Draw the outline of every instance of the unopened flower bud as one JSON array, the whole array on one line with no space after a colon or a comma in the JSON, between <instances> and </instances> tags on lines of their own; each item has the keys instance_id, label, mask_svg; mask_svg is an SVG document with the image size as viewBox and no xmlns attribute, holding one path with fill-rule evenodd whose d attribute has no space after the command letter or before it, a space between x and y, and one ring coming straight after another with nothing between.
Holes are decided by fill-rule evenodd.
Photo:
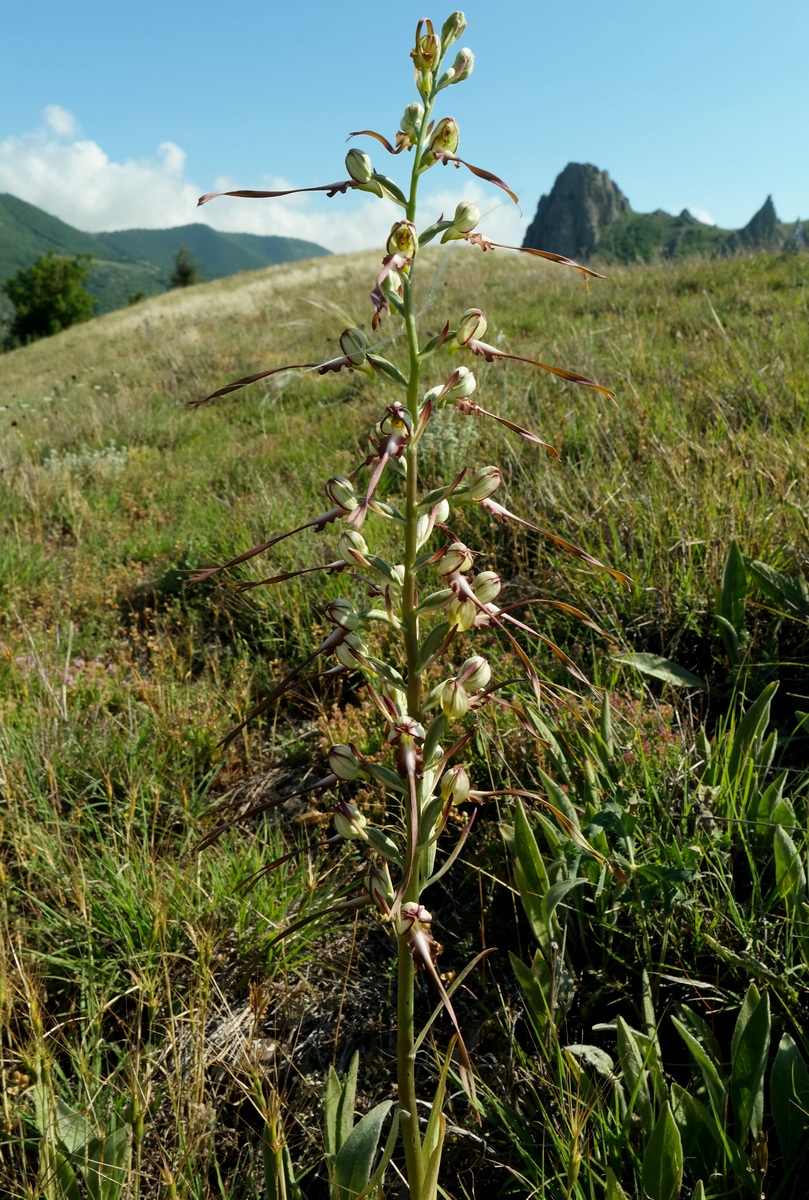
<instances>
[{"instance_id":1,"label":"unopened flower bud","mask_svg":"<svg viewBox=\"0 0 809 1200\"><path fill-rule=\"evenodd\" d=\"M454 118L448 117L442 119L436 127L431 137L429 145L429 155L438 156L445 154L454 155L459 145L459 127Z\"/></svg>"},{"instance_id":2,"label":"unopened flower bud","mask_svg":"<svg viewBox=\"0 0 809 1200\"><path fill-rule=\"evenodd\" d=\"M346 781L353 781L367 777L367 772L350 746L343 744L336 744L331 746L328 752L328 761L331 772L340 779Z\"/></svg>"},{"instance_id":3,"label":"unopened flower bud","mask_svg":"<svg viewBox=\"0 0 809 1200\"><path fill-rule=\"evenodd\" d=\"M441 780L440 794L444 804L458 805L464 803L468 796L471 785L468 773L462 765L456 765L445 772Z\"/></svg>"},{"instance_id":4,"label":"unopened flower bud","mask_svg":"<svg viewBox=\"0 0 809 1200\"><path fill-rule=\"evenodd\" d=\"M481 604L487 604L491 602L498 596L502 586L499 574L493 571L482 571L472 579L471 584L477 598Z\"/></svg>"},{"instance_id":5,"label":"unopened flower bud","mask_svg":"<svg viewBox=\"0 0 809 1200\"><path fill-rule=\"evenodd\" d=\"M350 631L360 627L363 623L361 616L357 613L350 601L343 598L335 598L326 607L326 613L330 621L335 625Z\"/></svg>"},{"instance_id":6,"label":"unopened flower bud","mask_svg":"<svg viewBox=\"0 0 809 1200\"><path fill-rule=\"evenodd\" d=\"M424 108L420 103L414 102L407 106L400 122L400 128L404 133L408 134L413 141L417 141L424 115Z\"/></svg>"},{"instance_id":7,"label":"unopened flower bud","mask_svg":"<svg viewBox=\"0 0 809 1200\"><path fill-rule=\"evenodd\" d=\"M436 567L438 575L446 575L456 572L468 572L472 566L472 557L469 548L460 542L453 542L449 546Z\"/></svg>"},{"instance_id":8,"label":"unopened flower bud","mask_svg":"<svg viewBox=\"0 0 809 1200\"><path fill-rule=\"evenodd\" d=\"M465 715L469 707L469 698L465 688L455 678L447 681L441 686L440 701L443 712L448 721L456 720Z\"/></svg>"},{"instance_id":9,"label":"unopened flower bud","mask_svg":"<svg viewBox=\"0 0 809 1200\"><path fill-rule=\"evenodd\" d=\"M370 157L364 152L356 148L348 150L345 161L347 170L351 178L360 184L366 184L373 178L373 170Z\"/></svg>"},{"instance_id":10,"label":"unopened flower bud","mask_svg":"<svg viewBox=\"0 0 809 1200\"><path fill-rule=\"evenodd\" d=\"M334 504L348 512L357 507L358 503L353 485L346 477L338 476L328 480L325 486L326 494Z\"/></svg>"},{"instance_id":11,"label":"unopened flower bud","mask_svg":"<svg viewBox=\"0 0 809 1200\"><path fill-rule=\"evenodd\" d=\"M463 496L475 501L480 501L492 495L500 485L501 475L499 468L495 466L487 466L476 470L470 477Z\"/></svg>"},{"instance_id":12,"label":"unopened flower bud","mask_svg":"<svg viewBox=\"0 0 809 1200\"><path fill-rule=\"evenodd\" d=\"M387 253L392 255L400 254L409 259L413 258L418 248L418 232L415 225L408 221L399 221L393 225L387 241Z\"/></svg>"},{"instance_id":13,"label":"unopened flower bud","mask_svg":"<svg viewBox=\"0 0 809 1200\"><path fill-rule=\"evenodd\" d=\"M366 362L367 340L361 331L350 326L340 335L339 342L344 355L348 358L350 363L355 366L361 366Z\"/></svg>"},{"instance_id":14,"label":"unopened flower bud","mask_svg":"<svg viewBox=\"0 0 809 1200\"><path fill-rule=\"evenodd\" d=\"M469 48L463 48L458 53L452 68L454 75L451 83L458 83L468 79L472 72L474 65L474 54Z\"/></svg>"},{"instance_id":15,"label":"unopened flower bud","mask_svg":"<svg viewBox=\"0 0 809 1200\"><path fill-rule=\"evenodd\" d=\"M467 659L463 664L456 677L466 688L470 692L474 692L486 687L491 679L491 668L487 660L478 654Z\"/></svg>"},{"instance_id":16,"label":"unopened flower bud","mask_svg":"<svg viewBox=\"0 0 809 1200\"><path fill-rule=\"evenodd\" d=\"M462 37L467 25L463 11L456 11L447 18L443 25L441 33L441 38L442 44L445 49Z\"/></svg>"},{"instance_id":17,"label":"unopened flower bud","mask_svg":"<svg viewBox=\"0 0 809 1200\"><path fill-rule=\"evenodd\" d=\"M388 912L393 902L394 896L394 889L387 864L385 861L381 866L373 865L368 876L363 882L364 887L374 901L384 912Z\"/></svg>"},{"instance_id":18,"label":"unopened flower bud","mask_svg":"<svg viewBox=\"0 0 809 1200\"><path fill-rule=\"evenodd\" d=\"M465 345L472 339L478 340L484 337L488 328L488 322L481 310L474 308L467 310L460 319L456 335L456 340L459 345Z\"/></svg>"},{"instance_id":19,"label":"unopened flower bud","mask_svg":"<svg viewBox=\"0 0 809 1200\"><path fill-rule=\"evenodd\" d=\"M422 398L422 404L425 405L428 403L434 403L443 390L442 385L436 385L427 391Z\"/></svg>"},{"instance_id":20,"label":"unopened flower bud","mask_svg":"<svg viewBox=\"0 0 809 1200\"><path fill-rule=\"evenodd\" d=\"M478 205L470 201L464 201L457 205L452 224L453 229L461 233L467 233L472 231L476 227L480 220L480 211Z\"/></svg>"},{"instance_id":21,"label":"unopened flower bud","mask_svg":"<svg viewBox=\"0 0 809 1200\"><path fill-rule=\"evenodd\" d=\"M456 371L458 377L456 382L450 390L450 395L454 398L465 399L472 395L476 389L477 384L475 375L469 369L464 366L459 366Z\"/></svg>"},{"instance_id":22,"label":"unopened flower bud","mask_svg":"<svg viewBox=\"0 0 809 1200\"><path fill-rule=\"evenodd\" d=\"M352 669L362 669L367 667L366 648L362 640L355 633L349 633L343 641L335 649L334 653L340 663L345 666Z\"/></svg>"},{"instance_id":23,"label":"unopened flower bud","mask_svg":"<svg viewBox=\"0 0 809 1200\"><path fill-rule=\"evenodd\" d=\"M449 623L461 632L468 630L473 626L479 609L473 600L461 600L455 596L447 606L446 615Z\"/></svg>"},{"instance_id":24,"label":"unopened flower bud","mask_svg":"<svg viewBox=\"0 0 809 1200\"><path fill-rule=\"evenodd\" d=\"M367 824L367 819L356 806L347 801L338 801L333 810L333 819L336 832L346 840L354 840L358 839L367 840L367 835L365 831Z\"/></svg>"},{"instance_id":25,"label":"unopened flower bud","mask_svg":"<svg viewBox=\"0 0 809 1200\"><path fill-rule=\"evenodd\" d=\"M342 531L338 540L338 549L343 561L350 565L357 564L367 567L370 565L367 557L369 549L362 535L356 530L348 528Z\"/></svg>"}]
</instances>

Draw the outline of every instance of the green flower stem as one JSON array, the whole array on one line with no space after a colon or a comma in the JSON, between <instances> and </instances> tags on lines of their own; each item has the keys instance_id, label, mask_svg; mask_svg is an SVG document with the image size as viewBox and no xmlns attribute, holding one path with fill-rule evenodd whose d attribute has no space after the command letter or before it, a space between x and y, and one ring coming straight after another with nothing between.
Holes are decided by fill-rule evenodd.
<instances>
[{"instance_id":1,"label":"green flower stem","mask_svg":"<svg viewBox=\"0 0 809 1200\"><path fill-rule=\"evenodd\" d=\"M402 1112L401 1126L410 1195L411 1200L421 1200L424 1174L415 1082L414 989L415 968L408 946L406 936L398 936L397 1048L399 1105Z\"/></svg>"},{"instance_id":2,"label":"green flower stem","mask_svg":"<svg viewBox=\"0 0 809 1200\"><path fill-rule=\"evenodd\" d=\"M415 1081L415 969L406 936L398 936L397 1073L399 1104L402 1111L402 1133L411 1200L422 1200L424 1173ZM407 473L405 505L405 530L404 581L402 603L402 627L407 666L408 714L418 721L422 718L422 684L418 669L419 625L416 609L416 575L418 504L418 442L411 441L406 448ZM418 420L420 392L420 358L414 294L414 262L404 276L404 317L409 355L408 409L414 429ZM426 106L416 147L407 210L407 219L416 223L418 172L432 106L430 101ZM421 884L420 854L417 850L403 902L418 901ZM408 844L415 845L418 831L408 829Z\"/></svg>"}]
</instances>

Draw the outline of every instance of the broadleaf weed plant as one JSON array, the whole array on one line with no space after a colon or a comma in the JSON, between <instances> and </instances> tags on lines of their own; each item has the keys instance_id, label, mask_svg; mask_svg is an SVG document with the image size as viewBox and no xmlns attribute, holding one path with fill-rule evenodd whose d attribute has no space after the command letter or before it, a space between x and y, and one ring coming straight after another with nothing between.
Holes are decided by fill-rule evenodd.
<instances>
[{"instance_id":1,"label":"broadleaf weed plant","mask_svg":"<svg viewBox=\"0 0 809 1200\"><path fill-rule=\"evenodd\" d=\"M472 416L494 421L555 458L556 450L539 435L484 408L477 399L475 376L467 365L454 365L455 355L524 362L612 399L611 391L578 372L514 355L485 341L488 319L473 305L426 341L419 331L416 279L420 253L429 242L464 241L485 251L502 246L475 232L481 215L475 202L459 203L454 214L419 228L417 200L421 176L438 165L462 167L518 200L499 177L458 157L459 127L453 116L433 116L442 93L470 78L475 56L465 47L450 55L467 26L463 13L455 11L437 34L431 20L418 21L412 58L418 99L407 106L393 141L369 129L350 135L374 138L392 157L411 156L408 190L374 169L368 154L354 147L347 152L348 180L299 191L326 191L330 197L359 189L401 209L391 229L371 294L373 333L385 322L397 322L406 350L400 365L382 356L357 327L341 332L339 357L278 367L236 380L194 403L196 407L284 371L361 372L396 394L369 433L369 454L350 475L330 477L325 485L327 509L218 566L196 571L192 583L247 561L300 531L337 528L336 551L327 563L238 585L244 589L315 571L342 576L356 593L325 604L331 630L305 662L293 668L223 741L228 745L248 722L266 712L294 685L358 671L385 731L389 762L376 761L352 744L334 744L328 752L328 773L304 791L327 795L348 782L379 789L385 797L387 820L375 826L353 802L340 798L332 805L334 832L325 845L364 844L368 865L356 894L335 907L340 912L371 905L395 933L398 956L397 1010L398 1110L409 1195L416 1200L436 1197L445 1123L441 1110L450 1055L457 1043L461 1080L476 1113L473 1071L450 995L435 964L439 949L423 894L454 865L470 832L478 806L496 795L521 795L546 805L571 839L584 842L579 830L541 794L510 789L499 793L476 788L462 759L478 722L492 704L512 710L518 720L530 725L511 688L524 688L528 705L547 710L566 690L541 677L523 646L527 637L543 643L580 685L589 683L580 669L552 640L497 603L502 581L495 571L476 567L478 553L456 534L459 515L477 506L499 521L525 526L624 584L627 577L556 534L530 524L493 499L502 479L497 465L462 469L454 478L424 493L419 486L419 446L428 424ZM415 1030L414 981L418 970L429 974L454 1029L429 1121L423 1130L418 1121L415 1062L424 1034ZM506 639L521 668L521 680L498 681L476 642L495 630ZM373 552L373 529L378 522L392 523L398 536L398 561L390 562ZM458 805L467 815L455 844L439 864L437 845ZM351 1185L336 1185L340 1197L376 1194L380 1167L358 1189L356 1171L343 1170ZM387 628L388 658L378 658L365 639L375 623ZM595 627L580 607L558 600L534 600ZM591 276L593 271L552 252L528 250L533 254ZM225 196L272 199L288 192L234 191ZM446 354L450 366L436 368L437 383L427 379L428 368ZM306 675L317 659L334 659L332 666ZM225 821L204 840L209 845L227 825ZM464 654L462 644L471 637L477 644Z\"/></svg>"}]
</instances>

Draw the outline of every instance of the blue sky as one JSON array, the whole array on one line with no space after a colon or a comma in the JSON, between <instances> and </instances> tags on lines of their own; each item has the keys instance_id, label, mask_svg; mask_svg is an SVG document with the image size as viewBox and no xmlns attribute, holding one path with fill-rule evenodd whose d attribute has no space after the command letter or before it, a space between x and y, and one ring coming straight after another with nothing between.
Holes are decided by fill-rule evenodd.
<instances>
[{"instance_id":1,"label":"blue sky","mask_svg":"<svg viewBox=\"0 0 809 1200\"><path fill-rule=\"evenodd\" d=\"M344 177L345 136L354 128L376 128L392 139L405 105L415 98L409 54L418 17L430 15L439 27L450 10L373 0L213 3L208 0L146 0L126 8L92 0L41 0L7 21L0 46L0 190L14 193L84 230L173 226L203 219L220 228L306 237L339 252L377 245L393 215L385 202L356 196L272 201L219 200L196 211L196 195L223 187L312 186ZM461 127L460 155L501 175L521 196L523 217L496 191L451 168L436 167L424 178L427 220L469 195L489 214L480 229L502 240L519 241L539 199L568 161L591 162L609 171L637 211L690 209L730 229L744 225L771 192L783 220L809 215L809 86L805 59L809 35L808 0L552 0L471 0L464 8L469 25L461 42L477 55L471 80L445 90L438 114L455 116ZM363 141L378 168L403 179L408 164Z\"/></svg>"}]
</instances>

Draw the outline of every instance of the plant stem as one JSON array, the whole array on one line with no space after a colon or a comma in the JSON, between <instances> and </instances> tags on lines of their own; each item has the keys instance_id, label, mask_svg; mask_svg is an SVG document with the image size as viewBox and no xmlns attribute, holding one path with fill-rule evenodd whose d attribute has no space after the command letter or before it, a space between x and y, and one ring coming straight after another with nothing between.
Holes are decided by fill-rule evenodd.
<instances>
[{"instance_id":1,"label":"plant stem","mask_svg":"<svg viewBox=\"0 0 809 1200\"><path fill-rule=\"evenodd\" d=\"M402 1132L410 1199L422 1200L424 1173L415 1081L414 983L415 969L406 934L398 937L397 1053L399 1103L402 1114ZM418 442L411 440L406 449L407 478L406 482L404 574L402 605L402 626L407 669L408 714L419 722L422 718L422 685L419 670L419 631L416 574L418 507ZM414 262L404 275L404 317L409 354L408 411L415 430L419 414L420 382L420 358L414 294ZM407 220L416 221L418 170L432 106L428 103L416 147L407 210ZM417 850L404 901L418 901L421 884L421 865ZM418 830L408 829L408 845L417 846ZM407 819L418 820L418 813Z\"/></svg>"}]
</instances>

